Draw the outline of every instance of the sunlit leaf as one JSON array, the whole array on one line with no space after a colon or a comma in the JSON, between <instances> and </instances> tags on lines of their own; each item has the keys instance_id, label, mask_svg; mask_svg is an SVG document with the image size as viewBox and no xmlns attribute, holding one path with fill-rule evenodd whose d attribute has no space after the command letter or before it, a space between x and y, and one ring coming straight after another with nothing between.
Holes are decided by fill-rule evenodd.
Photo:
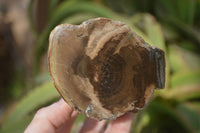
<instances>
[{"instance_id":1,"label":"sunlit leaf","mask_svg":"<svg viewBox=\"0 0 200 133\"><path fill-rule=\"evenodd\" d=\"M183 73L179 73L171 77L171 86L172 88L175 87L182 85L186 85L189 84L187 85L198 83L200 83L200 70L195 70L197 71L193 70L195 71L191 71Z\"/></svg>"},{"instance_id":2,"label":"sunlit leaf","mask_svg":"<svg viewBox=\"0 0 200 133\"><path fill-rule=\"evenodd\" d=\"M198 55L188 50L182 48L176 45L172 44L171 46L170 44L169 51L169 56L170 64L172 72L176 74L177 73L182 73L187 72L193 70L191 71L198 70L200 67L200 55Z\"/></svg>"},{"instance_id":3,"label":"sunlit leaf","mask_svg":"<svg viewBox=\"0 0 200 133\"><path fill-rule=\"evenodd\" d=\"M157 47L162 49L162 50L166 51L165 43L163 33L161 29L161 28L160 24L156 21L154 17L148 14L147 13L144 17L144 24L146 33L152 42L154 46L158 46Z\"/></svg>"},{"instance_id":4,"label":"sunlit leaf","mask_svg":"<svg viewBox=\"0 0 200 133\"><path fill-rule=\"evenodd\" d=\"M1 126L6 126L13 123L14 122L19 120L22 119L31 112L45 104L59 97L58 93L55 88L52 82L48 82L44 84L40 86L39 86L31 91L24 97L18 102L16 104L12 109L8 110L9 112L6 116L4 120L3 121L3 125Z\"/></svg>"},{"instance_id":5,"label":"sunlit leaf","mask_svg":"<svg viewBox=\"0 0 200 133\"><path fill-rule=\"evenodd\" d=\"M199 98L200 96L200 84L185 84L187 85L178 86L172 89L164 91L166 92L162 94L163 98L166 98L168 100L174 100L178 102L181 102L191 99Z\"/></svg>"}]
</instances>

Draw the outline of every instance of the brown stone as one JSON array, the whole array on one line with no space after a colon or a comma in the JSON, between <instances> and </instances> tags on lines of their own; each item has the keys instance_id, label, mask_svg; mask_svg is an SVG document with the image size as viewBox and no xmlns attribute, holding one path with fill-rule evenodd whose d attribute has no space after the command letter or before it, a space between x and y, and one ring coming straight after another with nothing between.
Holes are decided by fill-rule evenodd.
<instances>
[{"instance_id":1,"label":"brown stone","mask_svg":"<svg viewBox=\"0 0 200 133\"><path fill-rule=\"evenodd\" d=\"M67 103L79 112L89 117L100 120L105 119L115 119L127 112L131 111L136 112L144 108L144 107L149 101L152 96L154 88L164 88L165 80L165 65L164 52L158 48L152 47L148 44L139 36L131 30L128 26L121 22L103 18L96 18L84 22L80 25L63 24L56 27L51 33L49 41L50 41L49 50L49 69L56 88Z\"/></svg>"}]
</instances>

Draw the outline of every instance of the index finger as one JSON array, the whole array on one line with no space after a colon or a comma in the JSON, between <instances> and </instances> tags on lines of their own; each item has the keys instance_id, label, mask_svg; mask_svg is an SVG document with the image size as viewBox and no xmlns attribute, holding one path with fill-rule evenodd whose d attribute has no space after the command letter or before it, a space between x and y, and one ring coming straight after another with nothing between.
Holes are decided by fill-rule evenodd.
<instances>
[{"instance_id":1,"label":"index finger","mask_svg":"<svg viewBox=\"0 0 200 133\"><path fill-rule=\"evenodd\" d=\"M128 133L130 132L133 119L134 115L133 113L126 113L126 114L118 118L117 119L110 122L105 132L106 133Z\"/></svg>"},{"instance_id":2,"label":"index finger","mask_svg":"<svg viewBox=\"0 0 200 133\"><path fill-rule=\"evenodd\" d=\"M61 100L47 107L45 107L41 109L38 111L37 112L32 121L25 131L25 133L36 133L34 132L41 133L45 132L54 133L58 129L64 125L68 127L68 129L66 130L70 131L72 125L76 115L76 113L62 98Z\"/></svg>"}]
</instances>

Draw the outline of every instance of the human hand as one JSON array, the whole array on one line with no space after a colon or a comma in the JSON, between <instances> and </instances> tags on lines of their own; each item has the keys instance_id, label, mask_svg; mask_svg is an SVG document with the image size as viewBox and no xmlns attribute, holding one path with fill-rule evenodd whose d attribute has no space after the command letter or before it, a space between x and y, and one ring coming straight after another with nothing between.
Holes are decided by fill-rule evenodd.
<instances>
[{"instance_id":1,"label":"human hand","mask_svg":"<svg viewBox=\"0 0 200 133\"><path fill-rule=\"evenodd\" d=\"M47 107L45 107L39 110L35 115L33 119L27 128L24 133L69 133L76 117L77 116L77 112L75 112L62 98L61 100ZM106 128L105 129L106 121L106 120L99 121L88 118L85 121L80 131L80 133L97 133L101 132L108 133L129 133L130 131L133 117L133 113L128 113L118 118L117 119L112 121L108 124Z\"/></svg>"}]
</instances>

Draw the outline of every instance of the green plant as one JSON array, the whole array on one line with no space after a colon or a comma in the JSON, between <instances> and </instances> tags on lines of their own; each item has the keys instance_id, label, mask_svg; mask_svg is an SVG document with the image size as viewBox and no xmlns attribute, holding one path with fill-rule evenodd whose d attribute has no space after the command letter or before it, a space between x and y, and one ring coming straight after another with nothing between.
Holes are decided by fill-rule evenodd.
<instances>
[{"instance_id":1,"label":"green plant","mask_svg":"<svg viewBox=\"0 0 200 133\"><path fill-rule=\"evenodd\" d=\"M136 133L162 132L184 132L188 133L193 132L200 132L200 105L199 101L200 97L200 27L200 18L200 0L179 0L175 1L171 0L155 0L152 3L150 0L138 1L134 0L134 1L129 0L123 1L113 2L113 0L62 0L50 0L48 8L48 23L43 27L43 31L39 32L35 27L33 20L30 20L32 27L37 39L36 54L36 61L35 70L37 71L36 75L40 75L39 65L41 62L41 57L46 54L48 46L48 37L51 30L58 24L65 23L79 24L84 20L95 17L106 17L122 21L129 25L131 29L144 38L144 40L153 46L156 46L164 50L166 55L166 88L163 90L155 91L155 94L150 103L142 112L136 114L133 125L132 131ZM12 110L9 108L2 122L1 132L19 132L23 131L32 118L36 110L41 107L58 99L59 95L49 79L48 82L35 88L13 106L11 104ZM30 19L33 15L32 10L34 0L31 0L29 7L29 13ZM83 121L82 117L79 121Z\"/></svg>"}]
</instances>

